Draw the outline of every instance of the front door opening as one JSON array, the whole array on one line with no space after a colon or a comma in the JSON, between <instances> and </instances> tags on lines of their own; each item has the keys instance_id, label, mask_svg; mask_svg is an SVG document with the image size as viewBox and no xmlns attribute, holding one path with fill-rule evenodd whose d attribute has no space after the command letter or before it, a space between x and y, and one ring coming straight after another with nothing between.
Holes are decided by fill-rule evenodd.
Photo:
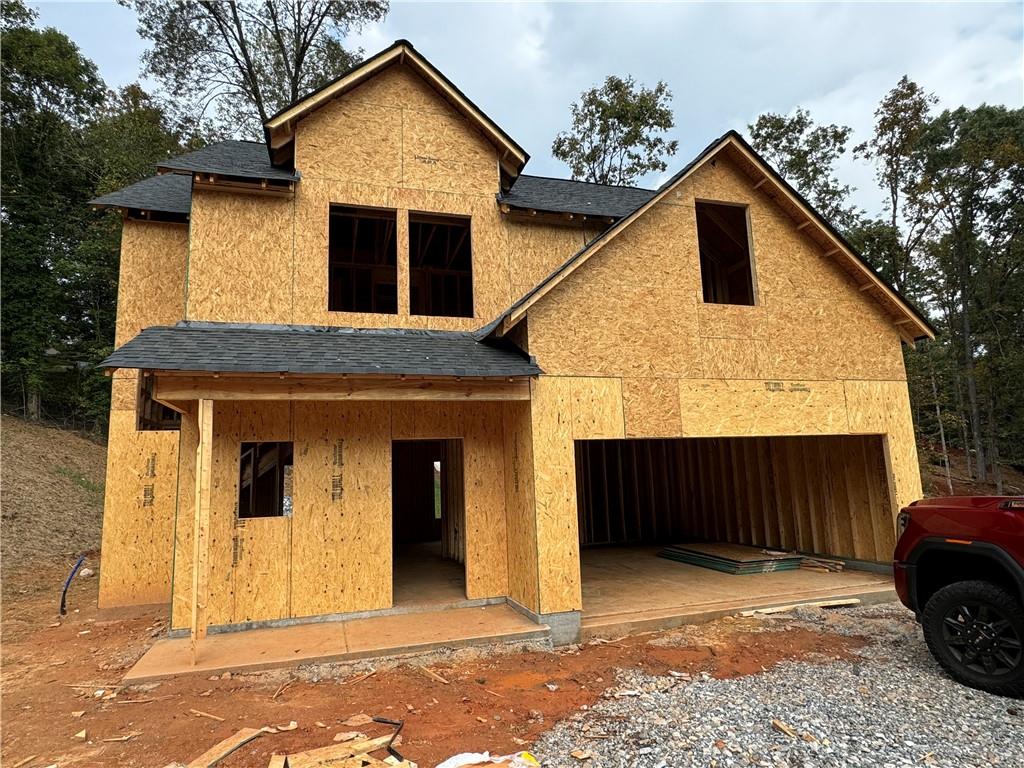
<instances>
[{"instance_id":1,"label":"front door opening","mask_svg":"<svg viewBox=\"0 0 1024 768\"><path fill-rule=\"evenodd\" d=\"M461 440L415 440L393 441L392 449L393 604L397 607L453 604L465 600L465 523L462 448Z\"/></svg>"}]
</instances>

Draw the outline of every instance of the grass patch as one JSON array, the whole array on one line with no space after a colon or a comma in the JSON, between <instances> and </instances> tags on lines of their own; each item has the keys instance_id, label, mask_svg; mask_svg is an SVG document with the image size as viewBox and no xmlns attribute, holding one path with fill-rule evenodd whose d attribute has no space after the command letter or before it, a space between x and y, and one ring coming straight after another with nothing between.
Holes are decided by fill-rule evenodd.
<instances>
[{"instance_id":1,"label":"grass patch","mask_svg":"<svg viewBox=\"0 0 1024 768\"><path fill-rule=\"evenodd\" d=\"M91 493L100 494L103 492L103 484L94 482L75 470L67 467L54 465L52 470L57 474L70 480L78 487Z\"/></svg>"}]
</instances>

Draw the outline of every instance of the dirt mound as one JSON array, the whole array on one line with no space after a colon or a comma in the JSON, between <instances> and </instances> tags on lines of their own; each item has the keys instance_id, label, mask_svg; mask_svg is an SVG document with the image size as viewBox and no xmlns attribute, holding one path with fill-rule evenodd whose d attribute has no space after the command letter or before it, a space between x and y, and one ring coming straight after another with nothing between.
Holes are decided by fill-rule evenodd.
<instances>
[{"instance_id":1,"label":"dirt mound","mask_svg":"<svg viewBox=\"0 0 1024 768\"><path fill-rule=\"evenodd\" d=\"M81 553L98 551L100 542L106 455L106 447L72 432L28 422L5 414L0 422L0 447L2 454L0 468L0 508L2 512L2 572L5 594L11 581L21 583L35 567L65 561Z\"/></svg>"}]
</instances>

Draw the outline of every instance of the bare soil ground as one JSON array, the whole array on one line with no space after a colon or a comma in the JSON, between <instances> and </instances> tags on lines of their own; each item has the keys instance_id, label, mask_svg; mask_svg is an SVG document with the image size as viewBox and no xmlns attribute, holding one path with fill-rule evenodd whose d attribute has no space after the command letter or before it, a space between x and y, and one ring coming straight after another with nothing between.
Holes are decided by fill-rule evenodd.
<instances>
[{"instance_id":1,"label":"bare soil ground","mask_svg":"<svg viewBox=\"0 0 1024 768\"><path fill-rule=\"evenodd\" d=\"M78 436L3 417L3 574L0 763L21 768L50 766L160 766L189 760L242 727L297 723L296 729L259 737L217 765L266 767L272 753L287 753L329 744L338 731L358 730L373 736L388 732L386 725L346 727L342 721L361 713L405 720L403 754L426 767L460 751L488 750L501 754L526 748L556 722L594 704L616 681L617 669L635 669L662 675L669 670L725 678L760 672L784 660L826 661L852 658L864 639L797 627L768 632L756 619L725 620L694 630L645 635L555 652L539 649L472 649L412 659L300 668L296 670L221 677L190 676L132 688L118 687L121 676L166 629L166 612L151 608L101 612L96 609L97 578L74 579L69 595L70 615L57 617L60 589L76 553L98 549L105 449ZM420 669L425 663L449 682L445 685Z\"/></svg>"}]
</instances>

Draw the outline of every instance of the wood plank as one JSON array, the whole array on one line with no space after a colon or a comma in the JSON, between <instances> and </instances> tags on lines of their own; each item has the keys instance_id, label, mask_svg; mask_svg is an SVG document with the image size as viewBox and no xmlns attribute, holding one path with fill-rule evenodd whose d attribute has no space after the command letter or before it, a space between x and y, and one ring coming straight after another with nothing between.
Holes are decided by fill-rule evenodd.
<instances>
[{"instance_id":1,"label":"wood plank","mask_svg":"<svg viewBox=\"0 0 1024 768\"><path fill-rule=\"evenodd\" d=\"M236 750L240 747L258 737L263 731L252 728L243 728L230 737L223 740L187 764L187 768L210 768L222 759Z\"/></svg>"},{"instance_id":2,"label":"wood plank","mask_svg":"<svg viewBox=\"0 0 1024 768\"><path fill-rule=\"evenodd\" d=\"M213 428L213 401L203 398L198 405L198 417L199 440L196 450L196 460L193 535L192 605L190 632L191 636L193 663L198 659L198 643L206 637L208 618L207 614L209 539Z\"/></svg>"},{"instance_id":3,"label":"wood plank","mask_svg":"<svg viewBox=\"0 0 1024 768\"><path fill-rule=\"evenodd\" d=\"M399 379L360 378L266 377L227 376L168 376L157 374L155 384L155 398L163 402L175 402L200 399L229 400L371 400L442 400L471 401L530 400L529 379L468 379L447 381L413 378Z\"/></svg>"}]
</instances>

